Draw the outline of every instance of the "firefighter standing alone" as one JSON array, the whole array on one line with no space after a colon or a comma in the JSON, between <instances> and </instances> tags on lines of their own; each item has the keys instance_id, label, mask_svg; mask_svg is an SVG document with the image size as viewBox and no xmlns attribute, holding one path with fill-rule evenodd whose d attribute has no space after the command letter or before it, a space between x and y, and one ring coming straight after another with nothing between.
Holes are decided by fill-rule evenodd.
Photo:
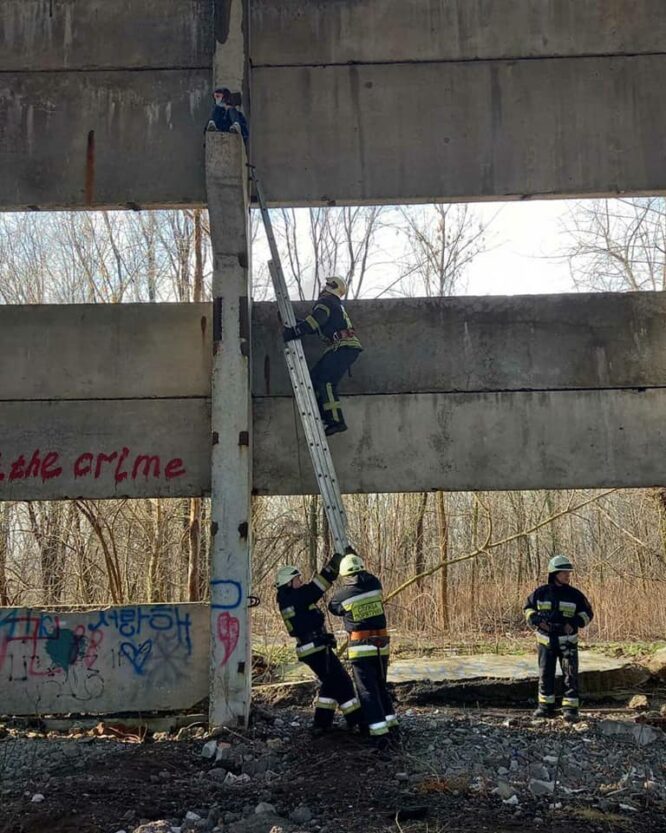
<instances>
[{"instance_id":1,"label":"firefighter standing alone","mask_svg":"<svg viewBox=\"0 0 666 833\"><path fill-rule=\"evenodd\" d=\"M337 705L342 712L350 728L361 722L361 708L351 679L335 653L335 638L324 629L324 615L317 603L338 576L342 555L336 553L325 567L308 584L302 581L300 569L291 565L282 566L277 572L276 581L278 607L289 634L297 640L296 652L299 660L309 666L319 679L321 684L315 703L313 730L314 734L324 733L332 727Z\"/></svg>"},{"instance_id":2,"label":"firefighter standing alone","mask_svg":"<svg viewBox=\"0 0 666 833\"><path fill-rule=\"evenodd\" d=\"M589 624L593 617L593 611L585 595L570 584L573 566L566 556L556 554L548 563L548 583L537 588L529 597L524 608L525 617L529 626L535 631L538 648L539 678L538 707L534 716L548 718L555 716L555 681L556 665L559 660L564 680L564 693L562 704L564 720L571 723L578 721L579 697L578 674L578 631Z\"/></svg>"},{"instance_id":3,"label":"firefighter standing alone","mask_svg":"<svg viewBox=\"0 0 666 833\"><path fill-rule=\"evenodd\" d=\"M320 295L311 312L303 321L298 321L295 327L285 327L283 331L283 340L288 342L306 335L318 334L328 346L325 352L311 370L311 377L326 435L330 435L347 430L337 390L338 383L356 360L363 349L341 300L347 292L346 282L340 277L333 276L326 279Z\"/></svg>"},{"instance_id":4,"label":"firefighter standing alone","mask_svg":"<svg viewBox=\"0 0 666 833\"><path fill-rule=\"evenodd\" d=\"M389 639L386 627L387 623L384 609L382 585L378 578L366 571L362 559L352 551L344 557L340 566L340 576L344 578L343 586L334 595L328 605L329 611L335 615L344 617L344 625L349 637L348 654L369 734L380 748L387 745L389 730L393 738L398 738L398 722L386 684L389 658Z\"/></svg>"}]
</instances>

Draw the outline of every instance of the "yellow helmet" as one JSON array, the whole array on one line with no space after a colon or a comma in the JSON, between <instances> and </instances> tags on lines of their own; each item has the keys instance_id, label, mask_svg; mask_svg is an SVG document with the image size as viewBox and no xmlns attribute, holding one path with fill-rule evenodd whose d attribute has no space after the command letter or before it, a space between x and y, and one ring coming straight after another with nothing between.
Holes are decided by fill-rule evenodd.
<instances>
[{"instance_id":1,"label":"yellow helmet","mask_svg":"<svg viewBox=\"0 0 666 833\"><path fill-rule=\"evenodd\" d=\"M286 565L278 569L275 582L275 587L279 588L288 584L295 578L301 576L301 571L296 566L290 565Z\"/></svg>"},{"instance_id":2,"label":"yellow helmet","mask_svg":"<svg viewBox=\"0 0 666 833\"><path fill-rule=\"evenodd\" d=\"M323 290L340 298L347 294L347 283L342 277L336 276L330 276L325 279Z\"/></svg>"},{"instance_id":3,"label":"yellow helmet","mask_svg":"<svg viewBox=\"0 0 666 833\"><path fill-rule=\"evenodd\" d=\"M356 553L345 555L340 564L339 574L343 577L353 575L365 570L364 562Z\"/></svg>"}]
</instances>

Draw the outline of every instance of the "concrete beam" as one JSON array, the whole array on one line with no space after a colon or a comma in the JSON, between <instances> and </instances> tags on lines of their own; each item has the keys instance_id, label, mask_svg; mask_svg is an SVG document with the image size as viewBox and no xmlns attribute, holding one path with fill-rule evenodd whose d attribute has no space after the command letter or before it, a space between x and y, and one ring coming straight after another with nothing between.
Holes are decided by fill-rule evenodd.
<instances>
[{"instance_id":1,"label":"concrete beam","mask_svg":"<svg viewBox=\"0 0 666 833\"><path fill-rule=\"evenodd\" d=\"M619 193L666 192L666 160L661 139L666 128L660 80L666 72L666 55L649 55L629 58L586 58L340 66L256 68L253 73L253 111L261 115L254 124L253 153L269 202L282 205L446 201L537 196L615 195ZM293 125L307 125L309 129L293 130Z\"/></svg>"},{"instance_id":2,"label":"concrete beam","mask_svg":"<svg viewBox=\"0 0 666 833\"><path fill-rule=\"evenodd\" d=\"M254 0L252 4L252 58L254 66L308 65L434 61L439 60L518 59L528 57L560 57L584 55L641 54L662 52L666 36L666 16L661 0L635 0L629 10L625 0L513 0L509 2L489 2L481 0L338 0L334 3L309 0Z\"/></svg>"},{"instance_id":3,"label":"concrete beam","mask_svg":"<svg viewBox=\"0 0 666 833\"><path fill-rule=\"evenodd\" d=\"M189 709L205 698L207 693L207 656L209 645L208 604L157 604L115 607L103 610L69 611L27 608L0 608L0 715L26 715L135 712L170 711Z\"/></svg>"},{"instance_id":4,"label":"concrete beam","mask_svg":"<svg viewBox=\"0 0 666 833\"><path fill-rule=\"evenodd\" d=\"M173 397L210 397L212 310L210 304L147 304L50 305L0 306L0 400L24 400L143 399Z\"/></svg>"},{"instance_id":5,"label":"concrete beam","mask_svg":"<svg viewBox=\"0 0 666 833\"><path fill-rule=\"evenodd\" d=\"M169 497L197 496L208 492L210 487L210 403L204 399L120 400L0 402L0 500L44 500L74 498Z\"/></svg>"},{"instance_id":6,"label":"concrete beam","mask_svg":"<svg viewBox=\"0 0 666 833\"><path fill-rule=\"evenodd\" d=\"M346 306L367 350L341 385L345 395L434 392L643 387L666 386L666 293L580 293L556 295L417 298L347 302ZM0 372L0 400L129 399L210 397L212 309L210 304L111 304L101 305L0 306ZM252 308L253 396L292 396L283 353L276 304L259 302ZM317 338L303 340L310 365L325 349ZM297 315L304 317L310 305L295 304Z\"/></svg>"},{"instance_id":7,"label":"concrete beam","mask_svg":"<svg viewBox=\"0 0 666 833\"><path fill-rule=\"evenodd\" d=\"M344 303L366 349L340 387L345 395L465 391L542 390L666 386L666 293L579 293L555 295L463 297L352 301ZM253 396L291 396L290 383L284 359L276 306L267 302L254 305L253 324ZM318 338L305 338L304 343L310 366L325 349ZM304 317L311 305L295 304L297 317Z\"/></svg>"},{"instance_id":8,"label":"concrete beam","mask_svg":"<svg viewBox=\"0 0 666 833\"><path fill-rule=\"evenodd\" d=\"M172 206L204 203L203 152L203 129L211 108L211 74L209 69L122 71L35 73L0 73L0 210L32 208Z\"/></svg>"},{"instance_id":9,"label":"concrete beam","mask_svg":"<svg viewBox=\"0 0 666 833\"><path fill-rule=\"evenodd\" d=\"M603 390L354 396L342 400L351 430L330 443L343 492L397 492L431 490L484 490L606 487L648 487L666 482L666 463L658 452L665 440L666 388L651 388L640 390ZM203 399L141 401L0 403L0 422L3 426L0 461L0 500L182 496L210 494L210 425L208 403ZM290 398L261 398L254 401L253 491L260 494L312 494L315 487L308 456L300 431L297 439L293 406ZM147 457L159 457L159 474ZM175 458L183 461L172 465L170 479L165 468ZM13 466L22 454L23 460L10 480ZM48 453L59 455L44 464ZM117 454L110 461L99 456ZM32 464L36 451L40 465ZM116 474L128 474L118 483Z\"/></svg>"},{"instance_id":10,"label":"concrete beam","mask_svg":"<svg viewBox=\"0 0 666 833\"><path fill-rule=\"evenodd\" d=\"M0 72L15 71L46 71L110 69L210 68L214 41L213 30L213 3L208 0L66 0L3 0L0 9Z\"/></svg>"},{"instance_id":11,"label":"concrete beam","mask_svg":"<svg viewBox=\"0 0 666 833\"><path fill-rule=\"evenodd\" d=\"M343 492L373 492L445 490L492 490L618 487L648 487L666 482L666 460L656 451L666 443L666 389L654 389L639 391L573 391L478 394L427 394L351 397L343 402L350 431L331 441L331 450ZM296 440L293 406L289 399L264 399L255 401L254 489L259 494L313 494L315 485L302 435Z\"/></svg>"},{"instance_id":12,"label":"concrete beam","mask_svg":"<svg viewBox=\"0 0 666 833\"><path fill-rule=\"evenodd\" d=\"M252 47L253 161L259 166L269 199L275 204L386 202L666 192L666 162L661 150L665 124L659 81L665 70L666 11L659 0L635 0L629 13L625 0L513 0L504 4L473 0L339 0L262 0L253 4ZM213 4L205 0L120 0L113 4L95 0L5 0L0 7L0 170L0 209L189 205L205 203L201 133L209 109L214 37ZM226 39L216 61L216 77L232 77L237 51L222 23L218 35Z\"/></svg>"}]
</instances>

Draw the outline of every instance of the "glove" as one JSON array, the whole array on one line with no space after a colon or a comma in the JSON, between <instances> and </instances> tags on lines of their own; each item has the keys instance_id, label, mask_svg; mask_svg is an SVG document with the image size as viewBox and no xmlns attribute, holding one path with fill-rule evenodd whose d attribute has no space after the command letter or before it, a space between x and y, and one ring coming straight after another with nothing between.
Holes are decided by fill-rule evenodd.
<instances>
[{"instance_id":1,"label":"glove","mask_svg":"<svg viewBox=\"0 0 666 833\"><path fill-rule=\"evenodd\" d=\"M570 635L574 633L574 629L573 626L567 623L564 627L564 631L565 635Z\"/></svg>"},{"instance_id":2,"label":"glove","mask_svg":"<svg viewBox=\"0 0 666 833\"><path fill-rule=\"evenodd\" d=\"M282 335L284 343L287 343L291 341L296 340L301 338L301 334L297 325L296 327L284 327Z\"/></svg>"},{"instance_id":3,"label":"glove","mask_svg":"<svg viewBox=\"0 0 666 833\"><path fill-rule=\"evenodd\" d=\"M332 569L337 573L339 573L340 564L343 557L342 554L335 552L331 558L329 564Z\"/></svg>"},{"instance_id":4,"label":"glove","mask_svg":"<svg viewBox=\"0 0 666 833\"><path fill-rule=\"evenodd\" d=\"M334 635L327 632L326 636L326 640L325 644L329 647L335 649L337 646L337 641Z\"/></svg>"}]
</instances>

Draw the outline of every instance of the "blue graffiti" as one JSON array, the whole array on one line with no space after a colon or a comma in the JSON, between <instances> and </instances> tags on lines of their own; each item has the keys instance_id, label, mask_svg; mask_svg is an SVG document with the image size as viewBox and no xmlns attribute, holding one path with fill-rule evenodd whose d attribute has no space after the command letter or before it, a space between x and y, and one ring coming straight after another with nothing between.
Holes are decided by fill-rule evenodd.
<instances>
[{"instance_id":1,"label":"blue graffiti","mask_svg":"<svg viewBox=\"0 0 666 833\"><path fill-rule=\"evenodd\" d=\"M146 631L153 631L163 632L176 637L178 643L186 647L188 654L192 652L191 631L191 618L189 613L182 614L176 605L156 605L149 607L133 607L115 608L99 611L97 622L88 625L89 631L95 631L101 628L115 628L120 635L126 639L136 639L146 635Z\"/></svg>"},{"instance_id":2,"label":"blue graffiti","mask_svg":"<svg viewBox=\"0 0 666 833\"><path fill-rule=\"evenodd\" d=\"M120 646L121 654L125 656L129 661L138 675L142 675L146 664L151 654L153 645L152 640L148 639L137 646L131 642L123 642Z\"/></svg>"},{"instance_id":3,"label":"blue graffiti","mask_svg":"<svg viewBox=\"0 0 666 833\"><path fill-rule=\"evenodd\" d=\"M212 609L223 610L233 610L240 606L242 598L242 587L240 583L234 580L219 579L211 581L211 593L212 601L211 605Z\"/></svg>"}]
</instances>

